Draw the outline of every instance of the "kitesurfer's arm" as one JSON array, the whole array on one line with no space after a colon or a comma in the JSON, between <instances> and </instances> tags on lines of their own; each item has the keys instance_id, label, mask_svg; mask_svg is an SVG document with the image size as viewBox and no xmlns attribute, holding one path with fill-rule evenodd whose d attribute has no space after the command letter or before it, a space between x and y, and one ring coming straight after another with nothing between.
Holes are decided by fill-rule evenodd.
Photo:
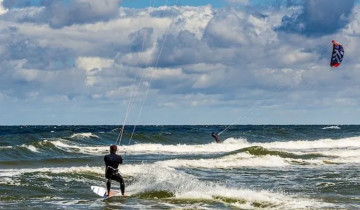
<instances>
[{"instance_id":1,"label":"kitesurfer's arm","mask_svg":"<svg viewBox=\"0 0 360 210\"><path fill-rule=\"evenodd\" d=\"M106 166L109 165L107 163L107 159L105 155L104 157L104 161Z\"/></svg>"},{"instance_id":2,"label":"kitesurfer's arm","mask_svg":"<svg viewBox=\"0 0 360 210\"><path fill-rule=\"evenodd\" d=\"M120 156L119 154L118 159L119 164L123 164L123 159L121 155Z\"/></svg>"}]
</instances>

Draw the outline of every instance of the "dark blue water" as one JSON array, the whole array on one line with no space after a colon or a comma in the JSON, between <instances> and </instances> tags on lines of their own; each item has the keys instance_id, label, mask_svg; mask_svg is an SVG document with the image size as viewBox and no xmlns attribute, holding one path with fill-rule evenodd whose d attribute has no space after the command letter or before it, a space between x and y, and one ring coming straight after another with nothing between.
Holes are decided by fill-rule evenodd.
<instances>
[{"instance_id":1,"label":"dark blue water","mask_svg":"<svg viewBox=\"0 0 360 210\"><path fill-rule=\"evenodd\" d=\"M136 131L132 136L133 126L127 126L118 151L125 161L120 170L125 179L128 198L114 197L104 201L90 190L90 186L105 186L103 156L109 152L109 146L115 143L120 131L119 126L55 126L0 126L0 208L8 209L55 208L95 209L112 208L138 209L149 208L155 209L164 208L243 208L247 209L258 208L294 209L311 208L322 209L337 208L355 209L360 207L360 126L352 125L333 126L329 125L257 125L225 126L137 126ZM211 136L211 132L218 133L226 129L220 136L223 144L217 144ZM113 188L119 188L118 184L114 183Z\"/></svg>"}]
</instances>

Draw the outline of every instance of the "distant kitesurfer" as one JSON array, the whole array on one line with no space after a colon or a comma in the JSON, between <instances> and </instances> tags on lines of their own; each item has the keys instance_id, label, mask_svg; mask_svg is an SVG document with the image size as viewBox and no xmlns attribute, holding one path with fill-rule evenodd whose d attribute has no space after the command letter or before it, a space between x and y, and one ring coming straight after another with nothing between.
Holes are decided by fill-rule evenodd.
<instances>
[{"instance_id":1,"label":"distant kitesurfer","mask_svg":"<svg viewBox=\"0 0 360 210\"><path fill-rule=\"evenodd\" d=\"M212 131L212 136L215 140L217 143L221 143L221 142L217 134L213 132Z\"/></svg>"},{"instance_id":2,"label":"distant kitesurfer","mask_svg":"<svg viewBox=\"0 0 360 210\"><path fill-rule=\"evenodd\" d=\"M117 150L117 146L116 145L112 145L111 147L110 145L110 154L104 156L104 160L106 165L105 177L107 178L107 196L111 195L110 194L111 184L111 180L114 180L120 183L120 187L121 193L124 197L125 190L125 186L123 178L119 173L118 169L118 165L123 163L123 159L120 155L116 155Z\"/></svg>"}]
</instances>

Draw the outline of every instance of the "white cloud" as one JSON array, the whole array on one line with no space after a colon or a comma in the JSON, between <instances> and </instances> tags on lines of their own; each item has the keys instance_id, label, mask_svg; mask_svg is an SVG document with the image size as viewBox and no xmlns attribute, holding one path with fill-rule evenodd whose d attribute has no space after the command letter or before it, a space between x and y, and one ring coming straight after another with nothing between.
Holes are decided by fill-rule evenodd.
<instances>
[{"instance_id":1,"label":"white cloud","mask_svg":"<svg viewBox=\"0 0 360 210\"><path fill-rule=\"evenodd\" d=\"M196 7L198 8L190 7L184 7L180 9L179 10L180 14L176 17L174 17L173 25L173 32L178 33L181 31L187 30L195 34L196 38L201 39L203 35L205 29L208 24L209 21L213 18L214 14L214 12L210 6L206 6L202 7Z\"/></svg>"},{"instance_id":2,"label":"white cloud","mask_svg":"<svg viewBox=\"0 0 360 210\"><path fill-rule=\"evenodd\" d=\"M352 12L355 2L355 0L340 1L334 0L309 0L303 2L304 6L303 10L300 14L296 13L288 16L284 16L280 29L289 32L296 33L305 34L309 36L317 36L321 35L332 34L343 28L349 21L348 17Z\"/></svg>"},{"instance_id":3,"label":"white cloud","mask_svg":"<svg viewBox=\"0 0 360 210\"><path fill-rule=\"evenodd\" d=\"M3 6L3 0L0 0L0 16L4 14L9 10L7 8L6 10Z\"/></svg>"},{"instance_id":4,"label":"white cloud","mask_svg":"<svg viewBox=\"0 0 360 210\"><path fill-rule=\"evenodd\" d=\"M192 87L195 88L206 88L215 87L223 82L226 78L226 71L224 71L221 69L215 69L217 70L210 71L205 74L200 74L202 75L198 76Z\"/></svg>"},{"instance_id":5,"label":"white cloud","mask_svg":"<svg viewBox=\"0 0 360 210\"><path fill-rule=\"evenodd\" d=\"M152 78L156 80L157 79L170 79L182 77L186 74L183 74L181 69L177 68L176 69L162 68L150 68L146 71L147 77Z\"/></svg>"},{"instance_id":6,"label":"white cloud","mask_svg":"<svg viewBox=\"0 0 360 210\"><path fill-rule=\"evenodd\" d=\"M100 71L104 68L110 67L113 63L113 60L104 58L96 57L78 57L76 61L76 64L78 68L80 68L84 69L88 72L89 72L94 69L98 69Z\"/></svg>"},{"instance_id":7,"label":"white cloud","mask_svg":"<svg viewBox=\"0 0 360 210\"><path fill-rule=\"evenodd\" d=\"M140 8L139 10L120 8L107 21L86 21L66 24L59 28L52 27L46 22L22 18L36 15L42 8L11 9L4 15L0 17L1 42L0 49L0 93L9 97L19 98L36 97L47 103L70 103L79 98L86 103L94 103L100 107L105 103L110 107L123 106L133 96L136 103L141 103L151 82L147 104L152 110L165 108L169 110L181 107L192 112L190 107L215 111L226 108L246 111L246 106L254 109L305 110L310 112L316 107L336 105L346 107L359 105L357 90L360 90L359 53L357 44L360 40L359 6L355 6L349 17L349 24L332 35L308 37L300 33L293 34L277 29L283 24L283 17L297 11L286 8L259 9L255 11L234 7L215 9L208 6L200 7L184 7ZM345 54L344 63L336 71L329 71L329 44L332 39L336 39L345 46ZM98 9L100 16L106 10ZM270 111L267 116L275 116Z\"/></svg>"},{"instance_id":8,"label":"white cloud","mask_svg":"<svg viewBox=\"0 0 360 210\"><path fill-rule=\"evenodd\" d=\"M76 67L82 69L84 69L86 72L86 84L90 86L95 85L93 84L97 83L97 79L96 78L97 74L103 70L103 68L107 68L113 65L114 61L110 59L106 59L98 57L78 57L76 61Z\"/></svg>"},{"instance_id":9,"label":"white cloud","mask_svg":"<svg viewBox=\"0 0 360 210\"><path fill-rule=\"evenodd\" d=\"M35 70L26 70L20 69L22 70L16 70L13 75L13 78L16 80L20 80L31 81L37 79L39 75L39 71Z\"/></svg>"},{"instance_id":10,"label":"white cloud","mask_svg":"<svg viewBox=\"0 0 360 210\"><path fill-rule=\"evenodd\" d=\"M130 52L126 54L120 54L120 53L116 55L116 62L119 63L126 65L135 66L149 66L150 63L155 63L156 56L155 58L155 56L157 52L157 45L156 45L151 48L143 50L145 51L135 52Z\"/></svg>"}]
</instances>

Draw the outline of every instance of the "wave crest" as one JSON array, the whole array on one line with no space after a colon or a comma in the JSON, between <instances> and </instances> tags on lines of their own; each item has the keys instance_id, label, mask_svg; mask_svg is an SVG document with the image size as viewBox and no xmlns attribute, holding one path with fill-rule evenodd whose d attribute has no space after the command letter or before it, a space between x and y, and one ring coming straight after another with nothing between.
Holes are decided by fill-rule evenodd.
<instances>
[{"instance_id":1,"label":"wave crest","mask_svg":"<svg viewBox=\"0 0 360 210\"><path fill-rule=\"evenodd\" d=\"M90 132L86 132L88 133L77 133L70 136L70 138L80 139L91 138L98 138L100 137Z\"/></svg>"},{"instance_id":2,"label":"wave crest","mask_svg":"<svg viewBox=\"0 0 360 210\"><path fill-rule=\"evenodd\" d=\"M321 128L324 130L331 129L342 129L338 126L329 126Z\"/></svg>"}]
</instances>

